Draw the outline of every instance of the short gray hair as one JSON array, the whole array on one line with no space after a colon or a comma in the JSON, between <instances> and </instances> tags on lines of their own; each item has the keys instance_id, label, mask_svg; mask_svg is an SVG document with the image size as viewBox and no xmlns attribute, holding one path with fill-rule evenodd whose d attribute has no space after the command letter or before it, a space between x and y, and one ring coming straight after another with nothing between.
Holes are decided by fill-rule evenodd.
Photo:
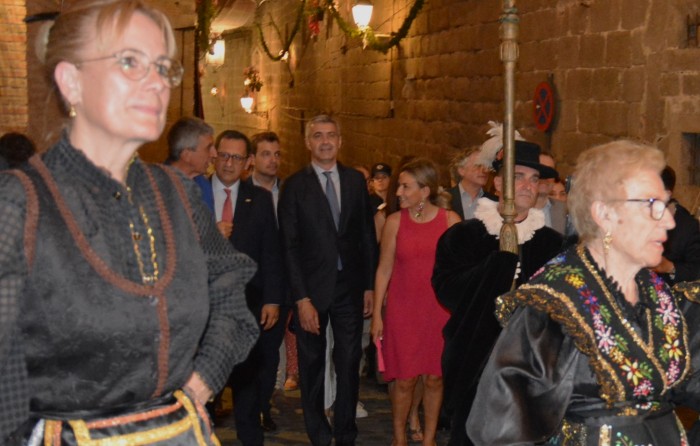
<instances>
[{"instance_id":1,"label":"short gray hair","mask_svg":"<svg viewBox=\"0 0 700 446\"><path fill-rule=\"evenodd\" d=\"M321 114L314 117L307 122L305 129L305 139L308 140L310 136L311 132L311 128L314 124L323 123L331 123L335 125L339 136L341 132L340 124L333 118L329 115Z\"/></svg>"},{"instance_id":2,"label":"short gray hair","mask_svg":"<svg viewBox=\"0 0 700 446\"><path fill-rule=\"evenodd\" d=\"M168 133L167 138L169 149L169 153L168 162L173 162L179 160L184 150L193 150L198 146L200 136L209 135L214 135L214 129L202 119L194 117L183 117L174 123Z\"/></svg>"},{"instance_id":3,"label":"short gray hair","mask_svg":"<svg viewBox=\"0 0 700 446\"><path fill-rule=\"evenodd\" d=\"M638 142L627 140L619 140L596 146L584 151L579 155L573 177L573 182L567 203L574 225L582 242L589 242L601 236L598 226L591 214L591 206L594 201L608 201L621 198L625 181L634 177L641 169L650 169L660 174L665 165L665 156L658 148Z\"/></svg>"}]
</instances>

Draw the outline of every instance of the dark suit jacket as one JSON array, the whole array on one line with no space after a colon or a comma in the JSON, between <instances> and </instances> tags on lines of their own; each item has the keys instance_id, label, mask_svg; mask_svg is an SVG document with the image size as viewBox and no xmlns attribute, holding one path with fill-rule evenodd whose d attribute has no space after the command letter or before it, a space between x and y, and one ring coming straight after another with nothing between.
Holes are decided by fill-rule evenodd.
<instances>
[{"instance_id":1,"label":"dark suit jacket","mask_svg":"<svg viewBox=\"0 0 700 446\"><path fill-rule=\"evenodd\" d=\"M344 273L349 274L353 285L362 290L373 290L377 246L372 212L365 180L360 172L337 163L340 180L341 211L338 231L336 230L329 204L314 169L310 165L297 172L286 180L280 194L278 214L283 241L288 275L291 287L292 302L309 296L317 310L324 311L330 306L337 277L337 260L340 255Z\"/></svg>"},{"instance_id":2,"label":"dark suit jacket","mask_svg":"<svg viewBox=\"0 0 700 446\"><path fill-rule=\"evenodd\" d=\"M551 205L550 210L551 228L562 234L562 235L566 233L567 217L568 212L566 204L562 201L554 200L549 199Z\"/></svg>"},{"instance_id":3,"label":"dark suit jacket","mask_svg":"<svg viewBox=\"0 0 700 446\"><path fill-rule=\"evenodd\" d=\"M250 183L241 181L239 187L234 214L233 229L230 240L235 248L251 257L258 265L257 272L246 286L246 298L248 306L258 318L263 304L283 304L285 292L285 272L281 246L281 241L276 221L271 193L265 189L255 186ZM205 185L204 196L211 196L210 210L214 211L213 193L210 180ZM201 187L203 183L198 182Z\"/></svg>"},{"instance_id":4,"label":"dark suit jacket","mask_svg":"<svg viewBox=\"0 0 700 446\"><path fill-rule=\"evenodd\" d=\"M675 278L671 279L667 274L662 275L667 282L671 284L684 281L692 281L700 279L700 228L697 220L682 206L676 200L676 210L674 216L676 227L668 232L668 238L664 245L664 256L674 263L676 271Z\"/></svg>"},{"instance_id":5,"label":"dark suit jacket","mask_svg":"<svg viewBox=\"0 0 700 446\"><path fill-rule=\"evenodd\" d=\"M461 198L460 190L458 185L454 186L454 187L447 190L451 196L451 209L458 214L463 221L465 219L464 210L462 205ZM498 197L489 193L485 191L483 196L498 202Z\"/></svg>"}]
</instances>

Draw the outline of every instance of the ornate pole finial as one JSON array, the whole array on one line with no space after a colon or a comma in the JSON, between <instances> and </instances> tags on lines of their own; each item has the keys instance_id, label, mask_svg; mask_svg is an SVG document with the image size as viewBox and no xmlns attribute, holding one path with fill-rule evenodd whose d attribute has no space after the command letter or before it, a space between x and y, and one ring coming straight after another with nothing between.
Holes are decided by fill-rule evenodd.
<instances>
[{"instance_id":1,"label":"ornate pole finial","mask_svg":"<svg viewBox=\"0 0 700 446\"><path fill-rule=\"evenodd\" d=\"M500 56L505 68L504 80L505 88L505 112L503 128L504 156L503 191L504 204L502 214L504 221L500 236L500 250L518 253L517 233L514 222L516 214L514 200L514 164L515 156L514 133L515 68L519 54L517 40L519 32L519 20L515 6L515 0L503 0L504 13L501 17L500 37L502 41L500 50Z\"/></svg>"}]
</instances>

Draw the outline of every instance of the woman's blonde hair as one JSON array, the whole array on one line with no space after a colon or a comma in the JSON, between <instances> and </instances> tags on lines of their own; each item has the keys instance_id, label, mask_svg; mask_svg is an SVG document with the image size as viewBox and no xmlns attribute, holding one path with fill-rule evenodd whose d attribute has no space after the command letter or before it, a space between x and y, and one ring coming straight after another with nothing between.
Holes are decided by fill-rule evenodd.
<instances>
[{"instance_id":1,"label":"woman's blonde hair","mask_svg":"<svg viewBox=\"0 0 700 446\"><path fill-rule=\"evenodd\" d=\"M575 227L582 242L587 242L596 238L599 234L599 229L591 214L591 206L594 201L607 201L624 198L623 193L624 181L634 177L640 170L649 169L660 173L665 165L665 158L663 153L655 147L628 140L620 140L590 148L579 155L574 173L572 186L568 198L568 206Z\"/></svg>"},{"instance_id":2,"label":"woman's blonde hair","mask_svg":"<svg viewBox=\"0 0 700 446\"><path fill-rule=\"evenodd\" d=\"M431 160L424 158L416 158L401 167L400 172L405 172L413 176L420 187L428 187L430 191L428 199L434 205L444 208L449 208L449 205L451 197L449 193L443 190L439 185L439 174L436 166Z\"/></svg>"},{"instance_id":3,"label":"woman's blonde hair","mask_svg":"<svg viewBox=\"0 0 700 446\"><path fill-rule=\"evenodd\" d=\"M49 82L55 89L56 93L60 95L54 79L54 73L57 65L63 61L77 63L84 57L83 52L88 43L96 39L99 46L121 35L135 13L140 13L151 19L161 30L165 40L168 57L173 57L177 50L176 43L172 27L167 17L159 11L147 5L142 0L79 0L63 11L59 15L53 23L43 28L39 34L36 48L38 59L44 63L45 73Z\"/></svg>"}]
</instances>

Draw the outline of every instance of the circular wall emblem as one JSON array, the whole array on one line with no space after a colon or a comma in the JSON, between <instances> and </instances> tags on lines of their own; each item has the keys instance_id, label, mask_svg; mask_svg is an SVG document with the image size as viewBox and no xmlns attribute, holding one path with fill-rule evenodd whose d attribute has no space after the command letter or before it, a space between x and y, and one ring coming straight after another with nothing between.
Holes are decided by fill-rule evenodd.
<instances>
[{"instance_id":1,"label":"circular wall emblem","mask_svg":"<svg viewBox=\"0 0 700 446\"><path fill-rule=\"evenodd\" d=\"M552 87L548 82L542 82L535 87L535 92L533 102L533 116L536 127L544 133L550 129L553 119L555 110L554 95Z\"/></svg>"}]
</instances>

